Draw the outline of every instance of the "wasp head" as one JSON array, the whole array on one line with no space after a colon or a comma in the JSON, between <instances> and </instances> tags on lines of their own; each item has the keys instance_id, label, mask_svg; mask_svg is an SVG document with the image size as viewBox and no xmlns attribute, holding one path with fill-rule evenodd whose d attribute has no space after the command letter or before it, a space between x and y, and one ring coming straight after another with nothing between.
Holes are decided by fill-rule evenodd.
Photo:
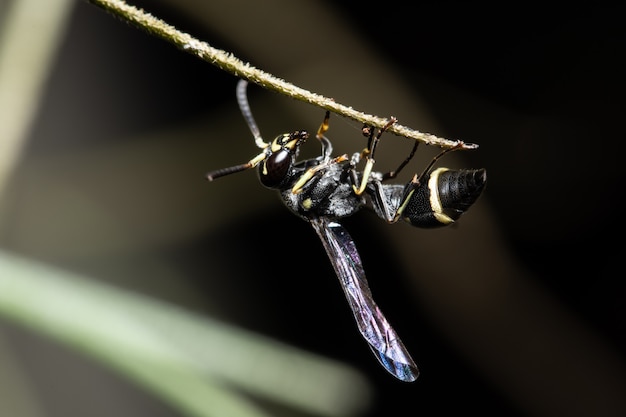
<instances>
[{"instance_id":1,"label":"wasp head","mask_svg":"<svg viewBox=\"0 0 626 417\"><path fill-rule=\"evenodd\" d=\"M308 132L304 131L295 131L297 132L287 133L278 136L266 147L266 157L259 165L259 177L262 184L269 188L279 188L290 179L293 172L292 168L295 162L300 146L306 141L309 136Z\"/></svg>"}]
</instances>

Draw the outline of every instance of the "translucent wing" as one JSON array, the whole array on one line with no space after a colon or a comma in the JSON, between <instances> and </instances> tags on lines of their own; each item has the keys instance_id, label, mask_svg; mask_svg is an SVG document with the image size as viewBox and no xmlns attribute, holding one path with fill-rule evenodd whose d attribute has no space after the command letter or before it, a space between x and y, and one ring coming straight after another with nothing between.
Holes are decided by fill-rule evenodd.
<instances>
[{"instance_id":1,"label":"translucent wing","mask_svg":"<svg viewBox=\"0 0 626 417\"><path fill-rule=\"evenodd\" d=\"M330 221L325 218L314 218L310 221L320 238L335 270L361 333L380 362L389 372L399 379L408 382L414 381L419 376L419 370L399 338L374 301L365 274L360 257L357 251L353 240L345 228L337 222Z\"/></svg>"}]
</instances>

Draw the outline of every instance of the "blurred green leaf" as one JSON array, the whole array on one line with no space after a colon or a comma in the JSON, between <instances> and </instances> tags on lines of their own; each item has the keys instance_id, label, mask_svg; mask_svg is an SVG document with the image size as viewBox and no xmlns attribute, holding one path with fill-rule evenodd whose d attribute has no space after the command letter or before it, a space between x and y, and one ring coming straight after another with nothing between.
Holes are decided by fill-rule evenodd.
<instances>
[{"instance_id":1,"label":"blurred green leaf","mask_svg":"<svg viewBox=\"0 0 626 417\"><path fill-rule=\"evenodd\" d=\"M9 254L0 252L0 314L64 343L105 363L159 395L192 416L261 416L265 414L253 405L243 392L316 414L333 416L356 415L368 405L370 387L361 375L344 365L294 348L254 333L241 330L204 316L197 315L170 304L99 283Z\"/></svg>"}]
</instances>

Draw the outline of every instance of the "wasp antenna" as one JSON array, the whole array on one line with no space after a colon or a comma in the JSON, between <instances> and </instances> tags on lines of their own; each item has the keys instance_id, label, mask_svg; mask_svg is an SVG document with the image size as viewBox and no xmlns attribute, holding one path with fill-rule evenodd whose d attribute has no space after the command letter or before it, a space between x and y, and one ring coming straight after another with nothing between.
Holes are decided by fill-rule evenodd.
<instances>
[{"instance_id":1,"label":"wasp antenna","mask_svg":"<svg viewBox=\"0 0 626 417\"><path fill-rule=\"evenodd\" d=\"M235 166L219 169L208 173L204 176L208 181L212 181L218 178L228 175L244 171L253 167L252 163L248 163Z\"/></svg>"},{"instance_id":2,"label":"wasp antenna","mask_svg":"<svg viewBox=\"0 0 626 417\"><path fill-rule=\"evenodd\" d=\"M264 141L262 137L259 129L252 114L247 97L247 88L248 82L242 78L238 83L236 89L236 95L239 107L244 118L255 140L256 144L259 148L264 148L269 145Z\"/></svg>"}]
</instances>

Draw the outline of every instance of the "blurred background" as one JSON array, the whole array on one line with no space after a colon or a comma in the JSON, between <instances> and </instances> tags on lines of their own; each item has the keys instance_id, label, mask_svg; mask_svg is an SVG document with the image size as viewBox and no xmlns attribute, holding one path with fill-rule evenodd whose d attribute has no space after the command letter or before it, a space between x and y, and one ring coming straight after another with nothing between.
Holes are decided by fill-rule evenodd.
<instances>
[{"instance_id":1,"label":"blurred background","mask_svg":"<svg viewBox=\"0 0 626 417\"><path fill-rule=\"evenodd\" d=\"M215 377L214 385L241 396L268 416L338 415L381 416L393 413L429 416L466 412L514 416L626 416L626 307L626 289L620 264L626 254L619 208L624 196L624 117L626 29L617 6L549 10L520 4L497 9L446 3L419 4L393 1L370 5L325 1L168 0L131 2L176 27L283 79L373 115L398 117L400 124L442 137L480 144L479 150L450 153L439 164L456 168L487 168L489 185L481 198L455 226L439 230L419 230L402 223L387 225L368 211L344 220L362 256L374 297L421 369L419 380L410 384L398 382L380 367L359 334L326 254L311 227L288 212L274 192L264 189L251 171L206 183L204 172L246 162L258 152L234 99L237 78L82 1L4 1L0 3L0 127L3 157L0 203L0 248L5 255L36 263L41 278L53 271L200 317L269 343L270 351L292 350L314 361L310 371L281 359L262 385L321 387L333 368L345 372L333 392L346 403L332 410L299 407L245 387L245 381L262 373L253 364L241 372L241 384ZM171 416L204 415L155 392L153 387L90 354L89 342L50 337L62 328L26 320L14 311L38 306L44 318L54 316L63 304L77 301L71 290L45 293L36 280L0 314L0 416ZM249 91L250 105L265 139L297 129L317 130L324 111L251 85ZM328 133L338 154L355 152L366 146L358 123L334 115ZM412 147L410 140L387 134L378 149L376 169L394 169ZM102 333L96 344L116 340L119 329L88 304L74 315ZM423 145L397 181L406 182L439 151ZM246 345L237 341L216 350L212 360L242 361ZM6 263L0 263L0 293L26 282ZM304 147L302 157L317 155L320 147L314 141ZM102 314L123 303L115 297ZM183 341L166 333L163 344ZM166 315L149 323L152 329L164 323ZM114 362L116 343L110 343L109 358Z\"/></svg>"}]
</instances>

